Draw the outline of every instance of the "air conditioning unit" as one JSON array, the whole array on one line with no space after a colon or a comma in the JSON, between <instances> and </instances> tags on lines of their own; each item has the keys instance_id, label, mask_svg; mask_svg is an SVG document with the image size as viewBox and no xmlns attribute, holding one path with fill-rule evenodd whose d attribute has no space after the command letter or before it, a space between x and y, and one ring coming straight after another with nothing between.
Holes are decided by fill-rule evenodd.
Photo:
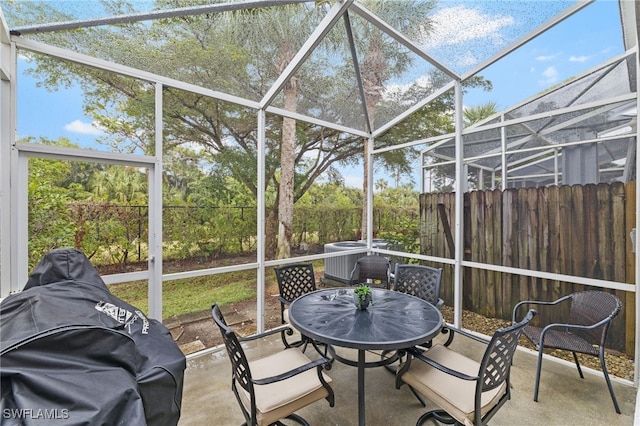
<instances>
[{"instance_id":1,"label":"air conditioning unit","mask_svg":"<svg viewBox=\"0 0 640 426\"><path fill-rule=\"evenodd\" d=\"M325 259L325 278L328 279L345 283L349 283L350 275L356 263L359 258L366 255L366 253L356 253L342 256L338 256ZM340 241L342 242L329 243L324 245L324 253L332 253L342 251L346 251L360 248L366 248L367 246L365 242L352 241Z\"/></svg>"}]
</instances>

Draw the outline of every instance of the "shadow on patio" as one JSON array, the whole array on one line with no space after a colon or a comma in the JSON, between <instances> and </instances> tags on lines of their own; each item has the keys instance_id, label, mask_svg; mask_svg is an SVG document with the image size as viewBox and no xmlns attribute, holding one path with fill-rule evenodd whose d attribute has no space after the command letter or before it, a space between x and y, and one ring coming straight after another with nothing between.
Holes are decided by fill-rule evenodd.
<instances>
[{"instance_id":1,"label":"shadow on patio","mask_svg":"<svg viewBox=\"0 0 640 426\"><path fill-rule=\"evenodd\" d=\"M516 354L512 371L512 398L489 423L495 425L633 425L637 390L628 382L612 377L614 388L622 414L616 414L604 380L600 373L584 368L585 380L579 378L575 365L547 360L543 362L539 403L532 400L535 372L536 354L524 348ZM241 425L244 420L231 389L230 366L226 352L222 346L197 356L189 356L186 373L180 426L216 424L221 425ZM396 391L392 374L383 368L372 368L365 371L366 401L366 417L368 425L414 425L420 415L432 407L423 408L405 385ZM344 426L357 424L357 369L335 361L332 369L327 373L334 379L335 405L332 409L326 401L322 400L298 412L312 425L335 425ZM263 353L279 350L282 345L278 334L266 341L247 344L247 355L251 360ZM451 347L476 359L481 355L484 349L480 344L458 335ZM313 355L312 349L308 349L307 354Z\"/></svg>"}]
</instances>

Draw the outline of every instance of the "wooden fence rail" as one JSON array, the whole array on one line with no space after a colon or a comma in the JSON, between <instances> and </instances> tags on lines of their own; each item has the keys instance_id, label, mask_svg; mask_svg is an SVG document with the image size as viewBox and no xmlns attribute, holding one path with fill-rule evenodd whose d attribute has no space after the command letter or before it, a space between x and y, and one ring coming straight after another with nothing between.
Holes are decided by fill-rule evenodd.
<instances>
[{"instance_id":1,"label":"wooden fence rail","mask_svg":"<svg viewBox=\"0 0 640 426\"><path fill-rule=\"evenodd\" d=\"M628 283L635 283L634 258L629 235L635 223L635 182L630 183L596 184L500 190L475 191L464 194L464 259L475 262ZM520 300L554 300L569 293L591 288L583 285L465 267L463 279L463 307L491 318L510 319L513 306ZM420 196L421 224L421 252L426 255L453 258L452 246L447 241L447 223L453 223L455 207L455 193L427 193ZM633 293L611 290L623 302L623 310L613 324L609 344L613 348L630 353L634 351L635 306ZM453 265L444 265L442 296L446 303L453 304Z\"/></svg>"}]
</instances>

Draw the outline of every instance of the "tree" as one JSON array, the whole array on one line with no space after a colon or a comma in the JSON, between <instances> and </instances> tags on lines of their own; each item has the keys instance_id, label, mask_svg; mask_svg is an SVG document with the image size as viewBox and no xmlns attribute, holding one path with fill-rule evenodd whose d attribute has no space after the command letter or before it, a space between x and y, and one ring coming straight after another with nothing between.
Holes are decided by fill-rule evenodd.
<instances>
[{"instance_id":1,"label":"tree","mask_svg":"<svg viewBox=\"0 0 640 426\"><path fill-rule=\"evenodd\" d=\"M410 62L409 56L397 48L397 44L385 41L389 38L376 28L364 25L359 28L361 32L356 39L362 41L361 49L365 52L361 67L362 79L365 96L365 103L369 116L369 123L374 130L378 105L382 100L385 86L389 79L405 71ZM420 2L413 0L400 2L389 0L371 0L363 3L373 11L389 19L389 23L401 32L409 36L418 34L420 32L429 33L431 25L429 15L436 3L431 2ZM366 140L364 144L363 181L363 192L362 231L363 236L367 236L367 214L368 208L366 195L368 192L369 146Z\"/></svg>"},{"instance_id":2,"label":"tree","mask_svg":"<svg viewBox=\"0 0 640 426\"><path fill-rule=\"evenodd\" d=\"M411 184L403 184L395 188L386 187L381 190L376 198L376 205L379 206L404 207L409 206L418 208L419 202L419 194Z\"/></svg>"},{"instance_id":3,"label":"tree","mask_svg":"<svg viewBox=\"0 0 640 426\"><path fill-rule=\"evenodd\" d=\"M297 40L306 36L313 25L320 8L314 8L305 12L300 6L285 6L257 11L250 10L239 13L235 16L242 31L234 32L245 48L252 52L262 51L266 44L275 52L271 61L261 63L263 72L274 75L281 75L293 59L298 49ZM288 117L282 117L280 152L280 167L277 204L278 233L276 258L290 257L293 222L295 187L296 120ZM283 85L284 109L296 113L299 81L295 74Z\"/></svg>"},{"instance_id":4,"label":"tree","mask_svg":"<svg viewBox=\"0 0 640 426\"><path fill-rule=\"evenodd\" d=\"M78 184L74 176L74 172L84 172L88 167L70 162L36 157L29 159L28 179L29 249L30 267L34 266L37 261L48 251L54 248L74 245L74 231L70 218L69 204L76 200L86 199L88 195L82 186ZM44 138L40 138L37 143L47 145L67 147L78 147L65 138L61 138L55 141ZM32 138L24 138L20 142L34 142Z\"/></svg>"},{"instance_id":5,"label":"tree","mask_svg":"<svg viewBox=\"0 0 640 426\"><path fill-rule=\"evenodd\" d=\"M123 204L132 204L141 203L146 204L147 198L147 176L145 171L119 166L113 166L92 175L89 183L89 187L92 191L97 199L102 200L106 200Z\"/></svg>"},{"instance_id":6,"label":"tree","mask_svg":"<svg viewBox=\"0 0 640 426\"><path fill-rule=\"evenodd\" d=\"M117 29L96 27L63 33L41 34L40 38L53 44L186 81L196 85L259 101L307 37L303 35L315 24L311 18L322 14L328 4L317 2L274 8L261 8L241 13L226 13L156 20L151 23L121 24ZM163 99L164 137L163 152L167 155L186 145L198 147L198 155L210 162L204 172L210 182L223 182L227 176L242 184L255 196L258 190L265 190L270 194L267 215L267 257L275 257L275 229L279 219L278 243L284 243L277 256L286 256L290 231L288 221L291 216L289 209L311 186L316 179L335 170L335 165L354 163L363 155L362 139L319 126L267 114L266 153L257 152L256 112L249 108L174 88L166 88ZM34 55L37 65L33 72L52 91L60 84L80 84L84 90L86 113L106 129L109 137L102 141L118 151L153 154L155 88L145 82L41 55ZM362 71L367 103L374 124L377 108L399 107L410 97L416 97L425 91L417 86L392 99L384 99L383 85L409 65L409 58L369 25L354 28L360 52L364 52ZM354 89L334 84L335 76L342 72L340 67L313 55L308 60L317 62L300 70L284 87L280 105L294 111L303 105L309 111L315 100L305 95L307 87L299 87L302 79L326 99L346 97L337 95ZM401 31L423 29L432 3L380 1L366 4L375 12L394 11L384 16L395 16L393 25ZM409 162L405 154L396 151L380 157L396 171L405 170ZM15 13L61 16L48 4L30 8L13 8ZM442 108L426 108L418 116L431 124L451 119L442 116ZM257 155L266 156L265 188L257 188ZM134 9L125 2L105 2L105 7L115 16ZM409 126L399 126L407 133L391 138L381 138L390 143L405 143L416 132ZM198 183L192 187L208 191L217 187ZM160 7L180 5L172 1L160 1ZM178 182L177 176L165 176L165 182ZM190 193L189 199L207 198ZM328 42L324 48L331 49L333 44ZM424 132L420 137L432 135Z\"/></svg>"},{"instance_id":7,"label":"tree","mask_svg":"<svg viewBox=\"0 0 640 426\"><path fill-rule=\"evenodd\" d=\"M480 105L473 107L468 107L463 110L463 114L465 127L474 124L483 120L498 112L497 111L497 104L494 102L488 102L488 103Z\"/></svg>"},{"instance_id":8,"label":"tree","mask_svg":"<svg viewBox=\"0 0 640 426\"><path fill-rule=\"evenodd\" d=\"M453 91L449 91L419 110L378 138L377 142L386 145L394 145L413 140L418 140L428 135L433 135L453 133L455 129L453 119L453 110L454 106ZM453 190L455 171L455 164L434 167L430 169L431 188L436 191L448 192ZM385 169L391 173L397 173L391 166L401 167L408 171L410 167L410 161L415 160L419 154L418 148L407 148L405 154L394 151L383 153ZM481 76L474 76L463 82L463 90L479 87L486 91L492 91L492 83ZM404 95L410 99L418 99L425 96L425 89L415 85ZM444 85L443 79L449 78L439 73L430 73L429 78L435 86ZM490 114L490 107L480 108L484 114ZM468 178L472 181L477 177L471 174Z\"/></svg>"}]
</instances>

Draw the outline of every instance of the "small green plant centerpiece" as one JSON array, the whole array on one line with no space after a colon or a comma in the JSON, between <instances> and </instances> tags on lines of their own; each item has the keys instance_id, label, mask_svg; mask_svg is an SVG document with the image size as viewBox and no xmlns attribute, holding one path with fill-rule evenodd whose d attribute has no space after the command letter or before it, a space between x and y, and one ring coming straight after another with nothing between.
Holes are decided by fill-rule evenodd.
<instances>
[{"instance_id":1,"label":"small green plant centerpiece","mask_svg":"<svg viewBox=\"0 0 640 426\"><path fill-rule=\"evenodd\" d=\"M371 289L368 285L364 284L360 284L354 288L354 298L357 309L362 310L366 310L370 303L372 305L372 294Z\"/></svg>"}]
</instances>

